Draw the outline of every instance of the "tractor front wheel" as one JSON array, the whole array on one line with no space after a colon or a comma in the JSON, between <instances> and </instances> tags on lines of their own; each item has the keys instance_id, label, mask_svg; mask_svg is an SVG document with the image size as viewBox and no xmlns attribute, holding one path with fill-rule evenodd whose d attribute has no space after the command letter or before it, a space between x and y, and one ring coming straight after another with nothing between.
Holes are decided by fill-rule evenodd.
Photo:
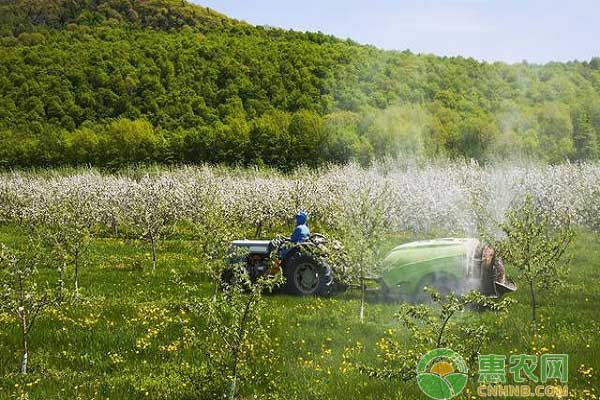
<instances>
[{"instance_id":1,"label":"tractor front wheel","mask_svg":"<svg viewBox=\"0 0 600 400\"><path fill-rule=\"evenodd\" d=\"M330 266L322 265L309 256L298 253L290 257L283 269L286 280L284 287L284 291L289 294L300 296L308 296L313 295L326 296L330 294L333 280Z\"/></svg>"}]
</instances>

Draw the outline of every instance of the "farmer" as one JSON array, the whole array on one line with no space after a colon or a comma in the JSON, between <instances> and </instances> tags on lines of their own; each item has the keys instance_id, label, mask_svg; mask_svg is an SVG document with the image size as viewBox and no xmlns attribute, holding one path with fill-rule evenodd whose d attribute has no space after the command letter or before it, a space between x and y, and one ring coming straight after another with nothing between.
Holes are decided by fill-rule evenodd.
<instances>
[{"instance_id":1,"label":"farmer","mask_svg":"<svg viewBox=\"0 0 600 400\"><path fill-rule=\"evenodd\" d=\"M302 243L306 241L310 235L310 231L307 225L307 221L308 217L306 211L299 211L296 215L296 226L291 236L290 240L295 243Z\"/></svg>"},{"instance_id":2,"label":"farmer","mask_svg":"<svg viewBox=\"0 0 600 400\"><path fill-rule=\"evenodd\" d=\"M506 283L506 275L504 265L502 259L496 255L494 249L487 245L483 247L482 254L482 259L486 265L492 266L496 274L495 281L501 283Z\"/></svg>"}]
</instances>

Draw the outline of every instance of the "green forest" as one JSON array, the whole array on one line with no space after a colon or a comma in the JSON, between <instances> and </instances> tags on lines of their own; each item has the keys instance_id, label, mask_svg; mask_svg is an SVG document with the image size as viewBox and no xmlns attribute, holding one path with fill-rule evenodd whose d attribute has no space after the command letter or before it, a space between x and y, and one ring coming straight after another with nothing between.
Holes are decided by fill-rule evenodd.
<instances>
[{"instance_id":1,"label":"green forest","mask_svg":"<svg viewBox=\"0 0 600 400\"><path fill-rule=\"evenodd\" d=\"M251 25L181 0L3 0L0 4L0 164L3 168L73 165L116 167L131 163L222 163L236 165L268 165L288 170L298 165L314 166L355 161L366 165L375 159L406 154L421 157L471 158L482 161L511 157L526 157L552 162L600 159L600 59L541 65L480 62L469 58L413 54L409 51L385 51L321 33L306 33Z\"/></svg>"}]
</instances>

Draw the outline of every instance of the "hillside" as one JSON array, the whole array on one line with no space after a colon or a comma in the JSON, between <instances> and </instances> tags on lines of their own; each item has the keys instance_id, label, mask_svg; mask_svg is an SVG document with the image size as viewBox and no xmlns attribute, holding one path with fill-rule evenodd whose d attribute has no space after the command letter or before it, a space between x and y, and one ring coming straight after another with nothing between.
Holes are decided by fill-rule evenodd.
<instances>
[{"instance_id":1,"label":"hillside","mask_svg":"<svg viewBox=\"0 0 600 400\"><path fill-rule=\"evenodd\" d=\"M138 1L126 0L5 0L0 5L0 13L2 25L2 32L6 35L19 35L20 33L49 28L63 29L72 24L78 24L92 26L98 26L110 20L129 26L139 28L152 28L164 30L179 29L185 26L190 26L202 31L222 28L236 22L208 8L199 7L180 0L142 0Z\"/></svg>"},{"instance_id":2,"label":"hillside","mask_svg":"<svg viewBox=\"0 0 600 400\"><path fill-rule=\"evenodd\" d=\"M600 58L585 62L555 63L542 65L483 63L474 60L379 50L319 33L303 33L254 26L228 18L215 11L177 0L8 0L0 4L0 164L6 167L75 164L117 166L133 162L174 162L246 164L266 164L288 169L298 164L317 165L325 162L368 161L401 152L425 156L470 157L482 160L495 157L529 156L549 161L597 159L600 155Z\"/></svg>"}]
</instances>

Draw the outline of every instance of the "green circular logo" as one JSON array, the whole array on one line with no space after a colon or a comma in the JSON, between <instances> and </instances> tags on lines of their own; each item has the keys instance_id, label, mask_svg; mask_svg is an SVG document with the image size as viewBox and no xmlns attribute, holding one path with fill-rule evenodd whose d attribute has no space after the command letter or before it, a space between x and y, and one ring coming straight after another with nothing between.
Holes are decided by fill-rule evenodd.
<instances>
[{"instance_id":1,"label":"green circular logo","mask_svg":"<svg viewBox=\"0 0 600 400\"><path fill-rule=\"evenodd\" d=\"M467 384L468 370L464 359L457 353L450 349L442 348L438 348L429 352L422 357L417 366L417 381L420 388L428 397L437 400L445 400L450 399L460 394Z\"/></svg>"}]
</instances>

